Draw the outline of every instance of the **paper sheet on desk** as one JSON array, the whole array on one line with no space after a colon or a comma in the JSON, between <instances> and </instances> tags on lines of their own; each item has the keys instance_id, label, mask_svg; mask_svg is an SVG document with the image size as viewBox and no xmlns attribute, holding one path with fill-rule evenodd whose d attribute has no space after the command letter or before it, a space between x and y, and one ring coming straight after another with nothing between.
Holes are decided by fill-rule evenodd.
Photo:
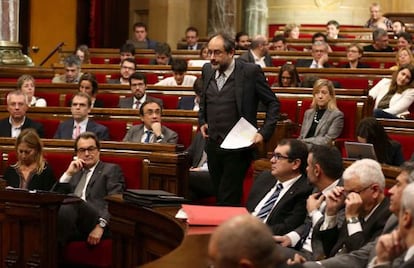
<instances>
[{"instance_id":1,"label":"paper sheet on desk","mask_svg":"<svg viewBox=\"0 0 414 268\"><path fill-rule=\"evenodd\" d=\"M248 147L252 145L253 144L252 140L256 133L257 133L257 129L245 119L242 116L240 119L228 134L220 146L221 148L226 149L236 149Z\"/></svg>"}]
</instances>

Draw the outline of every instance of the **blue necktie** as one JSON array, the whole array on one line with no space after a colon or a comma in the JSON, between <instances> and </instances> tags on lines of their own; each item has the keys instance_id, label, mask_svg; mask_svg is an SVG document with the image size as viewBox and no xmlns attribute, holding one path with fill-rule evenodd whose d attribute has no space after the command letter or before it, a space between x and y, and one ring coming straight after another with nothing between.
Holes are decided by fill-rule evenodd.
<instances>
[{"instance_id":1,"label":"blue necktie","mask_svg":"<svg viewBox=\"0 0 414 268\"><path fill-rule=\"evenodd\" d=\"M149 143L150 141L150 139L152 132L153 131L147 130L145 132L147 136L146 137L144 141L144 143Z\"/></svg>"},{"instance_id":2,"label":"blue necktie","mask_svg":"<svg viewBox=\"0 0 414 268\"><path fill-rule=\"evenodd\" d=\"M274 205L277 200L280 193L283 188L283 185L280 183L278 183L274 192L271 196L265 203L257 215L257 217L263 220L266 218L271 211Z\"/></svg>"}]
</instances>

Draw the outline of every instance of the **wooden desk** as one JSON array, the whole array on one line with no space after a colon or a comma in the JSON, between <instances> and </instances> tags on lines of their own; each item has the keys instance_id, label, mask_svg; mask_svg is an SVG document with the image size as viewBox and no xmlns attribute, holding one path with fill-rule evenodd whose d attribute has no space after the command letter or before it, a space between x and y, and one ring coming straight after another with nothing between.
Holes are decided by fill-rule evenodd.
<instances>
[{"instance_id":1,"label":"wooden desk","mask_svg":"<svg viewBox=\"0 0 414 268\"><path fill-rule=\"evenodd\" d=\"M174 218L178 208L160 208L152 209L141 207L132 203L124 202L121 195L115 195L106 198L108 201L108 208L111 215L110 228L113 235L113 267L135 267L141 264L143 268L162 267L164 268L207 267L207 247L210 234L214 229L213 227L189 227L185 223Z\"/></svg>"}]
</instances>

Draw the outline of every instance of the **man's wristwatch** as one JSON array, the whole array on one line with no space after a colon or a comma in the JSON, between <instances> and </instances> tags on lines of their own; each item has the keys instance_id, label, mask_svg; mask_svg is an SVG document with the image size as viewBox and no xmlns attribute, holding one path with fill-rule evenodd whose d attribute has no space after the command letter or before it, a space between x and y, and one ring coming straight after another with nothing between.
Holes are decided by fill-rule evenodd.
<instances>
[{"instance_id":1,"label":"man's wristwatch","mask_svg":"<svg viewBox=\"0 0 414 268\"><path fill-rule=\"evenodd\" d=\"M359 218L357 217L351 217L347 219L347 223L350 224L358 223L359 222Z\"/></svg>"},{"instance_id":2,"label":"man's wristwatch","mask_svg":"<svg viewBox=\"0 0 414 268\"><path fill-rule=\"evenodd\" d=\"M98 223L101 228L105 228L107 225L107 221L105 219L101 218L99 218L99 223Z\"/></svg>"}]
</instances>

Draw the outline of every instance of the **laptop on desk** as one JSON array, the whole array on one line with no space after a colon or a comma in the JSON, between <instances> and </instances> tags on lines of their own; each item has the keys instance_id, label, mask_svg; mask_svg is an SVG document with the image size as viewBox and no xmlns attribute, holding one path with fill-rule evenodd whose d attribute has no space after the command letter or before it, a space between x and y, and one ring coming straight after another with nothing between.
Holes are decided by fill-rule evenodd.
<instances>
[{"instance_id":1,"label":"laptop on desk","mask_svg":"<svg viewBox=\"0 0 414 268\"><path fill-rule=\"evenodd\" d=\"M373 144L368 143L350 142L345 142L345 148L347 156L347 157L343 159L348 160L356 160L366 158L377 160L377 159L373 145Z\"/></svg>"}]
</instances>

